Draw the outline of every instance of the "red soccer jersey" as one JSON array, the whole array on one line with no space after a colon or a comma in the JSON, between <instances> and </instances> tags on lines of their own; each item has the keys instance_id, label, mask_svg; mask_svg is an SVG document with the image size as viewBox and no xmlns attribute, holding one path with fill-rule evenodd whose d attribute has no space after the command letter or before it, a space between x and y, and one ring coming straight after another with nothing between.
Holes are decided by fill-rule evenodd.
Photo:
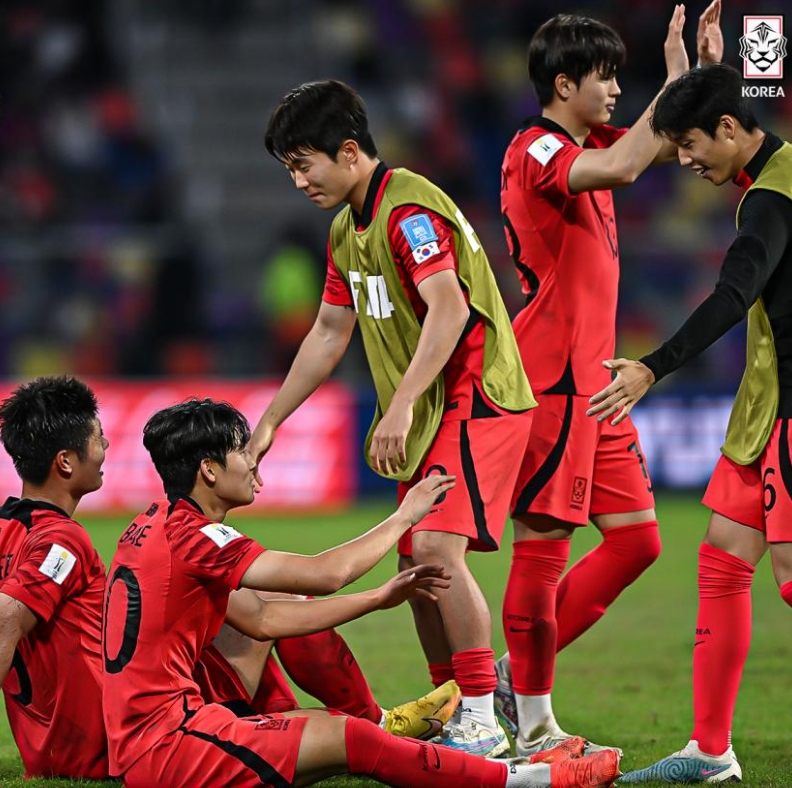
<instances>
[{"instance_id":1,"label":"red soccer jersey","mask_svg":"<svg viewBox=\"0 0 792 788\"><path fill-rule=\"evenodd\" d=\"M418 319L422 323L426 315L427 307L416 287L431 275L444 270L458 271L452 227L445 218L430 210L418 205L402 205L394 209L389 217L388 228L391 250L398 275ZM443 418L449 420L468 419L479 411L477 407L483 405L485 410L506 413L483 394L482 384L485 331L483 321L472 316L459 343L443 369L446 411ZM347 283L337 269L328 244L328 265L323 300L337 306L354 307L354 299ZM402 224L411 217L426 216L437 239L425 245L423 259L417 260ZM373 203L372 216L361 218L361 227L367 226L378 209L382 194L392 172L381 165L372 178L367 201ZM468 296L462 287L466 300Z\"/></svg>"},{"instance_id":2,"label":"red soccer jersey","mask_svg":"<svg viewBox=\"0 0 792 788\"><path fill-rule=\"evenodd\" d=\"M601 366L602 359L612 358L615 348L615 328L619 270L618 246L612 193L609 189L572 194L567 181L571 165L583 149L556 123L537 116L515 135L506 152L502 169L501 204L508 245L526 296L526 305L513 322L525 367L535 394L550 391L586 395L595 393L610 383L610 373ZM607 148L627 130L601 126L594 128L584 143L586 148Z\"/></svg>"},{"instance_id":3,"label":"red soccer jersey","mask_svg":"<svg viewBox=\"0 0 792 788\"><path fill-rule=\"evenodd\" d=\"M0 510L0 591L26 605L39 619L33 630L18 643L10 672L3 685L10 726L28 775L99 779L108 777L107 745L101 711L101 614L106 570L86 531L62 510L52 504L26 499L9 498Z\"/></svg>"},{"instance_id":4,"label":"red soccer jersey","mask_svg":"<svg viewBox=\"0 0 792 788\"><path fill-rule=\"evenodd\" d=\"M122 534L108 574L104 620L104 681L103 708L109 746L111 774L122 775L143 753L163 736L177 730L188 714L205 705L192 675L202 650L211 643L223 623L229 594L240 586L241 577L264 548L229 526L210 521L190 498L156 501L146 512L139 515Z\"/></svg>"}]
</instances>

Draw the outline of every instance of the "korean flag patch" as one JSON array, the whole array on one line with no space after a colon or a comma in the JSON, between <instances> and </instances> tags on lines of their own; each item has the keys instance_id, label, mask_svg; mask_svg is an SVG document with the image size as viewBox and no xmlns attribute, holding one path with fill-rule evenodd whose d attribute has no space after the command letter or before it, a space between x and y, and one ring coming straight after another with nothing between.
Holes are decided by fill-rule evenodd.
<instances>
[{"instance_id":1,"label":"korean flag patch","mask_svg":"<svg viewBox=\"0 0 792 788\"><path fill-rule=\"evenodd\" d=\"M43 574L48 577L60 586L68 576L76 564L76 557L70 551L58 544L53 544L48 554L38 569Z\"/></svg>"},{"instance_id":2,"label":"korean flag patch","mask_svg":"<svg viewBox=\"0 0 792 788\"><path fill-rule=\"evenodd\" d=\"M419 264L435 255L440 253L440 249L437 242L434 241L420 246L413 250L412 255L416 263Z\"/></svg>"},{"instance_id":3,"label":"korean flag patch","mask_svg":"<svg viewBox=\"0 0 792 788\"><path fill-rule=\"evenodd\" d=\"M544 167L550 160L564 145L558 138L551 134L545 134L534 141L528 148L527 153L535 159Z\"/></svg>"},{"instance_id":4,"label":"korean flag patch","mask_svg":"<svg viewBox=\"0 0 792 788\"><path fill-rule=\"evenodd\" d=\"M240 532L236 531L233 527L219 523L210 523L199 530L212 540L219 548L223 548L232 541L242 536Z\"/></svg>"},{"instance_id":5,"label":"korean flag patch","mask_svg":"<svg viewBox=\"0 0 792 788\"><path fill-rule=\"evenodd\" d=\"M411 249L414 251L419 247L426 245L433 241L437 241L438 237L429 216L425 214L419 214L410 217L400 223L400 227Z\"/></svg>"}]
</instances>

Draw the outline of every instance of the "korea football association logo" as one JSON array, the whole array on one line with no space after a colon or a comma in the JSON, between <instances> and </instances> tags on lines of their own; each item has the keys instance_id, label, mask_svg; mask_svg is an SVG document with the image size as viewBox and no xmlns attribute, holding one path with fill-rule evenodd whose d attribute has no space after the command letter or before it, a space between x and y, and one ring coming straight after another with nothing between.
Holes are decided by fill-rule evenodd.
<instances>
[{"instance_id":1,"label":"korea football association logo","mask_svg":"<svg viewBox=\"0 0 792 788\"><path fill-rule=\"evenodd\" d=\"M784 18L781 14L773 16L743 16L743 35L740 39L740 55L744 60L743 75L744 79L783 79L783 61L787 54L787 39L784 35Z\"/></svg>"}]
</instances>

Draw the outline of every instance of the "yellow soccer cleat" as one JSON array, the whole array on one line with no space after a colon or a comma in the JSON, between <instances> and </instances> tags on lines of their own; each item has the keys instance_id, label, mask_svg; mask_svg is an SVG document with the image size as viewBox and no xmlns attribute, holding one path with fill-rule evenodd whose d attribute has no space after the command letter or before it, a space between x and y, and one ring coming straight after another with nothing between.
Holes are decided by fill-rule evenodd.
<instances>
[{"instance_id":1,"label":"yellow soccer cleat","mask_svg":"<svg viewBox=\"0 0 792 788\"><path fill-rule=\"evenodd\" d=\"M461 700L461 693L455 681L449 680L428 694L416 700L397 706L390 710L385 710L385 731L397 736L427 740L442 733L443 727L453 715Z\"/></svg>"}]
</instances>

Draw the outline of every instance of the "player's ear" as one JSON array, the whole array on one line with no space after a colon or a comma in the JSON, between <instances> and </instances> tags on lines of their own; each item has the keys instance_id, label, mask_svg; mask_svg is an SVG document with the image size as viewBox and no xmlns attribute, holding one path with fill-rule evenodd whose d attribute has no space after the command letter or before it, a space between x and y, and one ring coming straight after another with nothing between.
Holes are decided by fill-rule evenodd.
<instances>
[{"instance_id":1,"label":"player's ear","mask_svg":"<svg viewBox=\"0 0 792 788\"><path fill-rule=\"evenodd\" d=\"M555 76L554 85L556 94L563 100L567 100L571 94L571 88L572 82L566 74L562 73Z\"/></svg>"},{"instance_id":2,"label":"player's ear","mask_svg":"<svg viewBox=\"0 0 792 788\"><path fill-rule=\"evenodd\" d=\"M736 119L730 115L724 115L720 117L719 125L722 129L723 133L727 140L733 140L736 132Z\"/></svg>"},{"instance_id":3,"label":"player's ear","mask_svg":"<svg viewBox=\"0 0 792 788\"><path fill-rule=\"evenodd\" d=\"M201 462L199 468L199 472L200 476L207 485L211 486L216 482L217 478L214 465L214 461L208 458L204 458Z\"/></svg>"},{"instance_id":4,"label":"player's ear","mask_svg":"<svg viewBox=\"0 0 792 788\"><path fill-rule=\"evenodd\" d=\"M350 139L344 141L340 147L337 159L342 165L350 167L355 165L358 161L359 155L359 148L358 143L354 140Z\"/></svg>"},{"instance_id":5,"label":"player's ear","mask_svg":"<svg viewBox=\"0 0 792 788\"><path fill-rule=\"evenodd\" d=\"M73 460L73 452L69 450L60 450L55 457L52 466L58 475L65 478L70 478L74 471Z\"/></svg>"}]
</instances>

